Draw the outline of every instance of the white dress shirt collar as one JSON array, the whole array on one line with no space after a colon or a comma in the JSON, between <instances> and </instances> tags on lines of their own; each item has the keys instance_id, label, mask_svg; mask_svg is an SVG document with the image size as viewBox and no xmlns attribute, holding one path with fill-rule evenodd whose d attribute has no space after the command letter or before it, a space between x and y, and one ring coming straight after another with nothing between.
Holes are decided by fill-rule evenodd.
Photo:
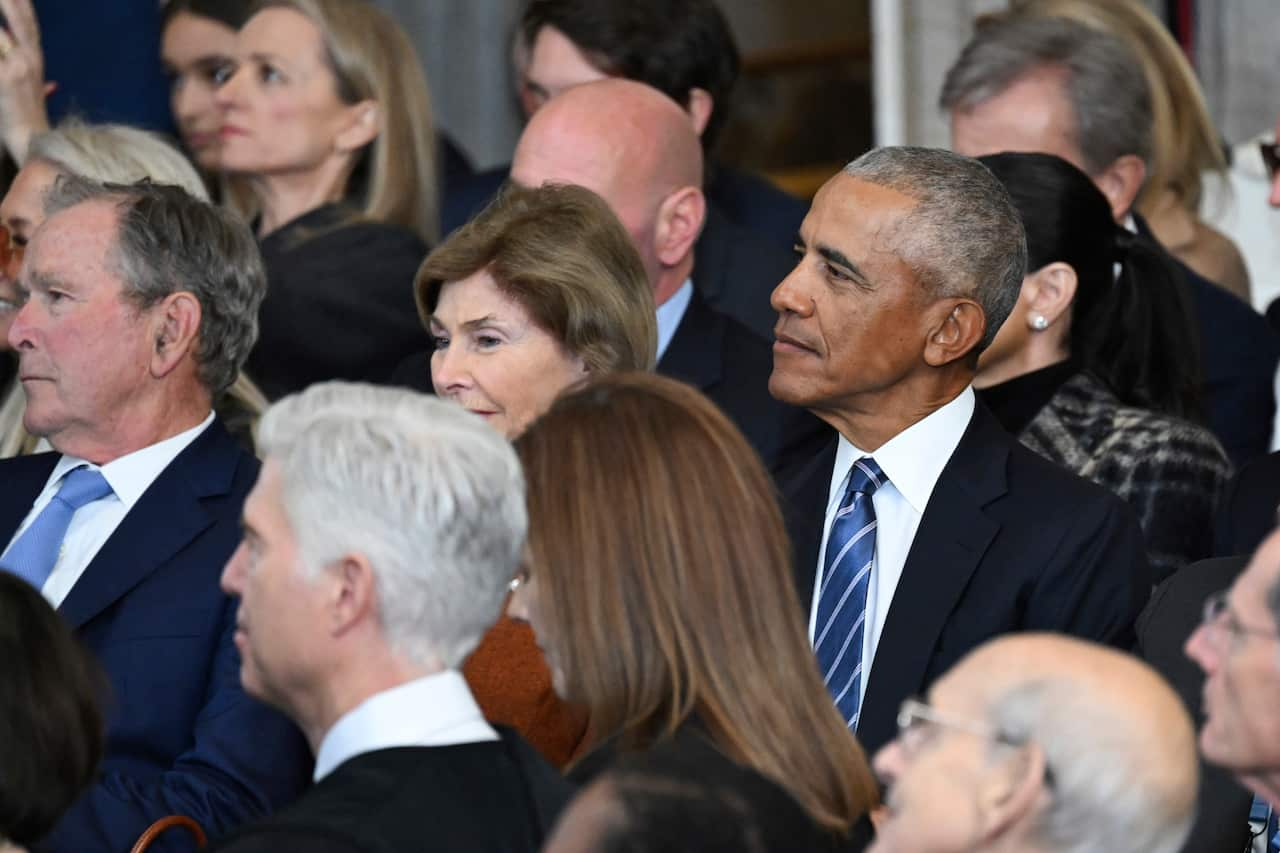
<instances>
[{"instance_id":1,"label":"white dress shirt collar","mask_svg":"<svg viewBox=\"0 0 1280 853\"><path fill-rule=\"evenodd\" d=\"M325 734L316 755L314 780L318 782L348 760L370 751L405 746L446 746L456 744L499 740L497 733L485 720L462 675L457 670L447 670L416 679L372 696L340 718Z\"/></svg>"},{"instance_id":2,"label":"white dress shirt collar","mask_svg":"<svg viewBox=\"0 0 1280 853\"><path fill-rule=\"evenodd\" d=\"M687 278L681 287L667 300L657 308L658 343L657 352L657 357L660 361L674 337L691 301L693 286L691 278Z\"/></svg>"},{"instance_id":3,"label":"white dress shirt collar","mask_svg":"<svg viewBox=\"0 0 1280 853\"><path fill-rule=\"evenodd\" d=\"M942 471L953 454L974 413L976 399L972 386L968 386L954 399L892 438L873 453L863 452L842 435L839 440L829 495L828 507L842 499L848 472L856 460L870 455L918 516L923 514Z\"/></svg>"},{"instance_id":4,"label":"white dress shirt collar","mask_svg":"<svg viewBox=\"0 0 1280 853\"><path fill-rule=\"evenodd\" d=\"M193 428L99 466L77 457L65 454L59 459L47 484L59 483L63 475L77 467L84 466L100 470L115 495L124 506L127 513L132 508L165 468L213 422L214 414L211 410L204 420Z\"/></svg>"}]
</instances>

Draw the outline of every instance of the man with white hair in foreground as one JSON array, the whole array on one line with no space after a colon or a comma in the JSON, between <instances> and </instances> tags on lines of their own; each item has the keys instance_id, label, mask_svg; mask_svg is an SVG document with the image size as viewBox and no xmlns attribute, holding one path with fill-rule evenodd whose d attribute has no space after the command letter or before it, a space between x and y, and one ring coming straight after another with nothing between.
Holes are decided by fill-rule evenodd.
<instances>
[{"instance_id":1,"label":"man with white hair in foreground","mask_svg":"<svg viewBox=\"0 0 1280 853\"><path fill-rule=\"evenodd\" d=\"M1196 804L1197 774L1195 738L1190 718L1173 690L1150 668L1134 657L1088 642L1052 634L1017 634L995 639L974 650L934 684L926 701L906 700L899 715L899 736L875 756L875 770L889 786L886 814L872 853L943 853L951 851L1033 851L1040 853L1177 853L1190 830Z\"/></svg>"},{"instance_id":2,"label":"man with white hair in foreground","mask_svg":"<svg viewBox=\"0 0 1280 853\"><path fill-rule=\"evenodd\" d=\"M481 420L452 404L405 391L344 383L325 383L279 401L262 418L259 437L265 464L244 508L243 540L223 572L223 589L240 598L235 641L242 654L241 678L246 691L282 709L299 724L316 754L315 786L290 808L231 837L222 849L236 851L474 850L535 852L568 794L567 783L512 731L496 731L483 717L458 669L499 613L517 571L527 523L522 472L513 447Z\"/></svg>"}]
</instances>

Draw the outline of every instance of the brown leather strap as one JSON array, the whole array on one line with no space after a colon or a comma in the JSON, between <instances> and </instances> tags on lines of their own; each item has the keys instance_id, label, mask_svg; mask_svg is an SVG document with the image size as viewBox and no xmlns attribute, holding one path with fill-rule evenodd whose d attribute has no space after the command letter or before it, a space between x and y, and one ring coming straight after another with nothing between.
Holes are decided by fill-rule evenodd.
<instances>
[{"instance_id":1,"label":"brown leather strap","mask_svg":"<svg viewBox=\"0 0 1280 853\"><path fill-rule=\"evenodd\" d=\"M181 815L170 815L157 820L146 829L132 848L130 853L142 853L147 850L157 837L168 829L175 827L182 827L189 831L195 839L197 848L204 848L208 842L203 830L197 822L189 817Z\"/></svg>"}]
</instances>

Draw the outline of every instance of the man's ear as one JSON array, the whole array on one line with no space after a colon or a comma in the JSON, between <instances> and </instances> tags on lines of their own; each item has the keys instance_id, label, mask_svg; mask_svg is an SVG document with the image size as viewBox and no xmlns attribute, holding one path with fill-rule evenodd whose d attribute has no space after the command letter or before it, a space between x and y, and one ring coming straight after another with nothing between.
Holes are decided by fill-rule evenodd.
<instances>
[{"instance_id":1,"label":"man's ear","mask_svg":"<svg viewBox=\"0 0 1280 853\"><path fill-rule=\"evenodd\" d=\"M675 267L692 252L704 222L706 213L706 200L700 188L687 186L674 191L665 198L659 208L656 224L655 245L658 257L664 267Z\"/></svg>"},{"instance_id":2,"label":"man's ear","mask_svg":"<svg viewBox=\"0 0 1280 853\"><path fill-rule=\"evenodd\" d=\"M353 153L371 143L381 132L382 117L380 106L376 100L368 99L347 107L347 121L345 127L335 138L335 148L340 153Z\"/></svg>"},{"instance_id":3,"label":"man's ear","mask_svg":"<svg viewBox=\"0 0 1280 853\"><path fill-rule=\"evenodd\" d=\"M696 87L690 89L687 102L686 109L691 118L695 132L698 136L702 135L709 122L715 106L713 97L708 91Z\"/></svg>"},{"instance_id":4,"label":"man's ear","mask_svg":"<svg viewBox=\"0 0 1280 853\"><path fill-rule=\"evenodd\" d=\"M329 592L327 606L330 624L330 631L333 636L338 636L372 616L377 618L376 585L372 567L367 557L359 552L344 556L327 567L330 577L331 588Z\"/></svg>"},{"instance_id":5,"label":"man's ear","mask_svg":"<svg viewBox=\"0 0 1280 853\"><path fill-rule=\"evenodd\" d=\"M1102 192L1109 202L1115 222L1122 222L1129 213L1141 189L1145 176L1146 168L1142 159L1136 155L1129 154L1120 156L1099 173L1092 176L1094 182Z\"/></svg>"},{"instance_id":6,"label":"man's ear","mask_svg":"<svg viewBox=\"0 0 1280 853\"><path fill-rule=\"evenodd\" d=\"M952 298L939 301L928 309L938 316L929 328L924 351L924 359L929 366L940 367L968 356L977 346L985 333L986 323L984 311L975 301L965 298Z\"/></svg>"},{"instance_id":7,"label":"man's ear","mask_svg":"<svg viewBox=\"0 0 1280 853\"><path fill-rule=\"evenodd\" d=\"M1042 749L1033 743L1019 748L1005 759L993 765L979 783L978 809L982 842L990 842L996 839L1013 837L1017 825L1024 821L1038 809L1040 800L1045 794L1046 760Z\"/></svg>"},{"instance_id":8,"label":"man's ear","mask_svg":"<svg viewBox=\"0 0 1280 853\"><path fill-rule=\"evenodd\" d=\"M153 339L153 350L150 361L150 374L156 378L167 376L194 348L198 339L202 310L198 300L189 291L179 291L168 296L151 310L150 333Z\"/></svg>"}]
</instances>

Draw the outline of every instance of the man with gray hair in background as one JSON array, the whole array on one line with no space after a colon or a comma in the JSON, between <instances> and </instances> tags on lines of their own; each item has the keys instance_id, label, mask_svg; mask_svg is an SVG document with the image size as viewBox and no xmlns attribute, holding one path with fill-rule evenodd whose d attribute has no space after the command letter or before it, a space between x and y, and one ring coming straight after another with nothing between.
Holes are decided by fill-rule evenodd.
<instances>
[{"instance_id":1,"label":"man with gray hair in background","mask_svg":"<svg viewBox=\"0 0 1280 853\"><path fill-rule=\"evenodd\" d=\"M282 709L302 727L316 756L315 787L282 813L243 830L220 848L237 853L299 848L311 851L418 850L536 851L569 792L566 782L511 730L497 730L485 721L459 670L518 583L527 521L522 471L513 447L482 420L451 403L406 391L335 382L317 385L273 404L262 420L259 433L265 464L244 509L244 539L224 570L223 587L241 600L235 639L244 656L240 675L247 691Z\"/></svg>"},{"instance_id":2,"label":"man with gray hair in background","mask_svg":"<svg viewBox=\"0 0 1280 853\"><path fill-rule=\"evenodd\" d=\"M944 150L884 147L861 156L821 187L800 230L797 267L774 291L771 302L779 314L769 388L774 397L808 409L831 427L822 450L778 476L793 545L799 597L809 616L810 636L831 696L870 754L889 740L900 701L921 691L974 646L1000 633L1046 629L1122 646L1132 642L1132 625L1149 592L1149 571L1135 517L1118 498L1030 452L1005 432L975 396L972 383L979 354L990 342L1017 299L1027 260L1022 224L1006 190L981 163Z\"/></svg>"},{"instance_id":3,"label":"man with gray hair in background","mask_svg":"<svg viewBox=\"0 0 1280 853\"><path fill-rule=\"evenodd\" d=\"M1050 153L1062 157L1089 175L1108 200L1116 221L1149 236L1151 231L1132 208L1142 186L1153 145L1152 98L1141 65L1126 45L1116 37L1067 18L1038 15L1034 4L979 22L974 36L947 74L939 104L950 114L952 147L959 153L973 157L1009 151ZM1275 404L1273 383L1280 354L1280 345L1263 318L1240 299L1169 256L1185 283L1193 320L1186 345L1199 348L1203 375L1202 393L1207 422L1237 465L1268 451Z\"/></svg>"},{"instance_id":4,"label":"man with gray hair in background","mask_svg":"<svg viewBox=\"0 0 1280 853\"><path fill-rule=\"evenodd\" d=\"M31 235L18 285L23 299L8 331L26 398L24 426L56 451L0 462L0 569L21 576L50 600L103 665L111 687L102 775L39 847L69 851L129 849L151 822L174 813L190 816L213 838L292 799L303 786L308 762L302 738L284 717L246 696L237 681L238 657L232 641L236 604L217 587L221 567L237 545L239 511L257 472L258 462L235 442L212 412L212 401L232 384L257 334L256 315L267 285L256 243L245 224L176 187L153 184L107 185L63 175L45 197L46 220Z\"/></svg>"},{"instance_id":5,"label":"man with gray hair in background","mask_svg":"<svg viewBox=\"0 0 1280 853\"><path fill-rule=\"evenodd\" d=\"M898 738L874 757L875 770L888 787L885 812L872 853L963 853L1007 851L1046 853L1177 853L1189 831L1195 810L1197 777L1195 741L1191 720L1176 694L1156 672L1132 656L1081 641L1051 634L1025 634L996 639L973 651L931 687L927 701L906 700L898 713Z\"/></svg>"}]
</instances>

